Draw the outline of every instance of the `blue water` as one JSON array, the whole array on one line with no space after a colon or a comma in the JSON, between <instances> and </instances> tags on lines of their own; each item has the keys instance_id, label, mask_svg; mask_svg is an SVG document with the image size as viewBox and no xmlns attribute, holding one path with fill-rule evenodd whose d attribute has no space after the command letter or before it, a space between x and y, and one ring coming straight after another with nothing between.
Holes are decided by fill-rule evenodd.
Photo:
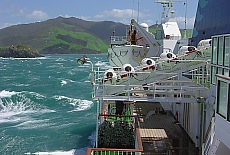
<instances>
[{"instance_id":1,"label":"blue water","mask_svg":"<svg viewBox=\"0 0 230 155\"><path fill-rule=\"evenodd\" d=\"M75 60L83 55L47 55L43 58L31 59L13 59L15 58L6 59L0 58L0 144L0 155L12 155L35 154L71 154L84 155L88 147L92 147L95 141L96 111L96 103L91 99L92 89L90 82L89 75L91 69L91 65L85 65L79 66ZM104 66L108 65L106 55L87 55L96 66Z\"/></svg>"}]
</instances>

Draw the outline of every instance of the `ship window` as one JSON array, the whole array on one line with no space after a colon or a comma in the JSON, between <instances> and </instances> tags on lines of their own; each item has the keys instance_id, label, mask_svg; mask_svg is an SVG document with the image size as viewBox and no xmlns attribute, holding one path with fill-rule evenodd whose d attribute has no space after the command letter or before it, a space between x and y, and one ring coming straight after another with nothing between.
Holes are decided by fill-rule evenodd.
<instances>
[{"instance_id":1,"label":"ship window","mask_svg":"<svg viewBox=\"0 0 230 155\"><path fill-rule=\"evenodd\" d=\"M222 81L218 81L217 99L217 113L223 117L226 118L227 116L227 91L228 90L227 87L228 87L227 83Z\"/></svg>"},{"instance_id":2,"label":"ship window","mask_svg":"<svg viewBox=\"0 0 230 155\"><path fill-rule=\"evenodd\" d=\"M223 69L222 68L218 68L217 74L223 75L222 74Z\"/></svg>"},{"instance_id":3,"label":"ship window","mask_svg":"<svg viewBox=\"0 0 230 155\"><path fill-rule=\"evenodd\" d=\"M212 51L212 64L216 64L217 60L216 61L217 47L217 41L218 39L217 38L213 38Z\"/></svg>"},{"instance_id":4,"label":"ship window","mask_svg":"<svg viewBox=\"0 0 230 155\"><path fill-rule=\"evenodd\" d=\"M230 46L230 36L226 37L225 38L225 44L224 57L224 66L228 67L229 65L229 60Z\"/></svg>"},{"instance_id":5,"label":"ship window","mask_svg":"<svg viewBox=\"0 0 230 155\"><path fill-rule=\"evenodd\" d=\"M228 69L224 69L224 74L225 76L229 76L229 70Z\"/></svg>"},{"instance_id":6,"label":"ship window","mask_svg":"<svg viewBox=\"0 0 230 155\"><path fill-rule=\"evenodd\" d=\"M223 37L220 37L218 43L218 65L223 65Z\"/></svg>"},{"instance_id":7,"label":"ship window","mask_svg":"<svg viewBox=\"0 0 230 155\"><path fill-rule=\"evenodd\" d=\"M214 66L212 66L211 75L212 75L211 78L211 83L214 84L216 83L216 75L215 77L216 73L216 67Z\"/></svg>"}]
</instances>

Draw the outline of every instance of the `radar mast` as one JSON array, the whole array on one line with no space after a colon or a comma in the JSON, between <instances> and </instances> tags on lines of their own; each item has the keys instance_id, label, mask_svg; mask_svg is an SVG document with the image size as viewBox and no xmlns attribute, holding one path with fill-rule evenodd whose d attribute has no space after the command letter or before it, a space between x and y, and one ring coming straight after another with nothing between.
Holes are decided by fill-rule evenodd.
<instances>
[{"instance_id":1,"label":"radar mast","mask_svg":"<svg viewBox=\"0 0 230 155\"><path fill-rule=\"evenodd\" d=\"M171 0L159 0L154 2L159 3L163 5L163 10L161 20L162 23L165 23L169 21L176 21L175 18L175 13L174 15L175 11L173 10L173 6L174 2Z\"/></svg>"}]
</instances>

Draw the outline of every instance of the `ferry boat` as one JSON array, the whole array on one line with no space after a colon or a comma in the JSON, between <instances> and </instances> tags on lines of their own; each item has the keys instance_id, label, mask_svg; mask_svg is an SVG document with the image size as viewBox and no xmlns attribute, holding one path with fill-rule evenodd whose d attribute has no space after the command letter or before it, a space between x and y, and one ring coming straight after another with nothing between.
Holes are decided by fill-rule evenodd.
<instances>
[{"instance_id":1,"label":"ferry boat","mask_svg":"<svg viewBox=\"0 0 230 155\"><path fill-rule=\"evenodd\" d=\"M197 154L208 155L224 155L230 154L230 123L230 74L230 34L210 35L210 38L204 38L197 43L197 47L183 44L179 49L177 45L181 38L175 22L169 31L164 25L172 21L165 17L166 21L162 23L162 32L161 41L158 40L147 31L143 26L132 20L131 25L133 31L134 25L136 30L145 40L145 45L137 45L127 44L125 41L120 44L117 42L112 42L111 47L107 53L118 53L121 48L126 49L127 52L124 57L128 56L131 60L121 59L122 55L114 54L114 57L109 57L112 69L106 70L92 70L93 99L97 102L97 111L96 138L95 147L87 149L87 155L125 155L166 154L170 155L175 154L182 155L186 154L191 155ZM168 13L172 13L172 0L156 1L164 5L165 10L169 10ZM200 0L198 6L204 8L204 4L213 6L215 4L214 0L207 1ZM137 49L144 53L145 57L132 57L133 50ZM84 63L90 62L86 57L78 60L79 62ZM220 7L225 4L221 1Z\"/></svg>"}]
</instances>

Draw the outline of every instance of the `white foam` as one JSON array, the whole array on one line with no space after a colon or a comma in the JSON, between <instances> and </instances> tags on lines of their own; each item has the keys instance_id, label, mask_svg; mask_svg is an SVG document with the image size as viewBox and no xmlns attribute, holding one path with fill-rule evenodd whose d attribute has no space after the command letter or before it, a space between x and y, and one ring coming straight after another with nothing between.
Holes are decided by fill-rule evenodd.
<instances>
[{"instance_id":1,"label":"white foam","mask_svg":"<svg viewBox=\"0 0 230 155\"><path fill-rule=\"evenodd\" d=\"M55 99L60 100L67 100L67 103L73 106L74 108L75 109L69 112L76 111L80 111L87 110L92 107L93 103L92 101L77 99L71 98L64 96L54 96Z\"/></svg>"},{"instance_id":2,"label":"white foam","mask_svg":"<svg viewBox=\"0 0 230 155\"><path fill-rule=\"evenodd\" d=\"M62 86L63 85L64 85L70 82L71 83L77 82L76 81L69 79L58 79L62 81L60 82Z\"/></svg>"},{"instance_id":3,"label":"white foam","mask_svg":"<svg viewBox=\"0 0 230 155\"><path fill-rule=\"evenodd\" d=\"M28 94L35 95L37 99L44 99L46 97L42 95L35 92L29 92L30 93ZM27 92L23 92L21 93L25 93Z\"/></svg>"},{"instance_id":4,"label":"white foam","mask_svg":"<svg viewBox=\"0 0 230 155\"><path fill-rule=\"evenodd\" d=\"M95 65L96 66L106 66L107 64L107 62L98 61Z\"/></svg>"},{"instance_id":5,"label":"white foam","mask_svg":"<svg viewBox=\"0 0 230 155\"><path fill-rule=\"evenodd\" d=\"M46 57L42 57L28 58L12 58L14 57L6 58L0 57L2 59L6 59L19 60L31 60L29 59L33 60L36 59L34 60L39 59L48 59Z\"/></svg>"},{"instance_id":6,"label":"white foam","mask_svg":"<svg viewBox=\"0 0 230 155\"><path fill-rule=\"evenodd\" d=\"M73 83L77 81L75 81L70 79L68 80Z\"/></svg>"},{"instance_id":7,"label":"white foam","mask_svg":"<svg viewBox=\"0 0 230 155\"><path fill-rule=\"evenodd\" d=\"M32 129L43 128L48 127L56 124L52 123L49 123L49 119L40 120L36 120L30 119L26 121L19 124L14 127L17 127L19 129L24 129L22 130L27 129Z\"/></svg>"},{"instance_id":8,"label":"white foam","mask_svg":"<svg viewBox=\"0 0 230 155\"><path fill-rule=\"evenodd\" d=\"M4 90L0 92L0 98L4 98L13 96L13 95L17 94L17 92L11 91L12 92Z\"/></svg>"},{"instance_id":9,"label":"white foam","mask_svg":"<svg viewBox=\"0 0 230 155\"><path fill-rule=\"evenodd\" d=\"M61 151L47 152L43 152L29 153L24 153L27 155L74 155L75 151L76 150L72 150L68 151Z\"/></svg>"},{"instance_id":10,"label":"white foam","mask_svg":"<svg viewBox=\"0 0 230 155\"><path fill-rule=\"evenodd\" d=\"M80 68L88 68L89 66L90 65L85 65L85 64L81 66L77 66Z\"/></svg>"},{"instance_id":11,"label":"white foam","mask_svg":"<svg viewBox=\"0 0 230 155\"><path fill-rule=\"evenodd\" d=\"M9 122L13 123L17 122L30 123L36 123L43 120L38 120L33 120L32 116L43 115L41 114L56 112L55 110L45 109L31 109L34 107L31 107L31 108L24 105L10 105L4 106L2 103L2 107L0 104L0 113L1 111L0 119L0 123L4 123Z\"/></svg>"},{"instance_id":12,"label":"white foam","mask_svg":"<svg viewBox=\"0 0 230 155\"><path fill-rule=\"evenodd\" d=\"M67 81L63 80L62 79L61 84L62 86L67 84Z\"/></svg>"},{"instance_id":13,"label":"white foam","mask_svg":"<svg viewBox=\"0 0 230 155\"><path fill-rule=\"evenodd\" d=\"M79 104L78 103L78 107L73 111L80 111L89 109L92 105L94 103L91 101L85 100L81 100ZM76 106L76 105L75 104L75 106Z\"/></svg>"},{"instance_id":14,"label":"white foam","mask_svg":"<svg viewBox=\"0 0 230 155\"><path fill-rule=\"evenodd\" d=\"M27 87L31 85L29 84L15 84L15 86L23 87Z\"/></svg>"},{"instance_id":15,"label":"white foam","mask_svg":"<svg viewBox=\"0 0 230 155\"><path fill-rule=\"evenodd\" d=\"M71 99L71 98L64 96L54 96L54 98L58 100L67 99Z\"/></svg>"},{"instance_id":16,"label":"white foam","mask_svg":"<svg viewBox=\"0 0 230 155\"><path fill-rule=\"evenodd\" d=\"M4 98L0 99L0 114L1 112L0 119L0 123L11 122L25 122L30 120L33 121L33 117L31 116L38 116L43 114L46 113L56 112L55 110L51 110L46 107L36 103L32 101L23 94L26 93L36 95L36 99L43 98L45 97L37 93L30 92L18 93L6 92L1 96L5 96ZM10 98L6 98L6 96L12 96L12 94L17 94L16 99L16 101L14 101Z\"/></svg>"},{"instance_id":17,"label":"white foam","mask_svg":"<svg viewBox=\"0 0 230 155\"><path fill-rule=\"evenodd\" d=\"M63 61L68 61L62 58L59 58L54 61L60 61L58 62Z\"/></svg>"}]
</instances>

